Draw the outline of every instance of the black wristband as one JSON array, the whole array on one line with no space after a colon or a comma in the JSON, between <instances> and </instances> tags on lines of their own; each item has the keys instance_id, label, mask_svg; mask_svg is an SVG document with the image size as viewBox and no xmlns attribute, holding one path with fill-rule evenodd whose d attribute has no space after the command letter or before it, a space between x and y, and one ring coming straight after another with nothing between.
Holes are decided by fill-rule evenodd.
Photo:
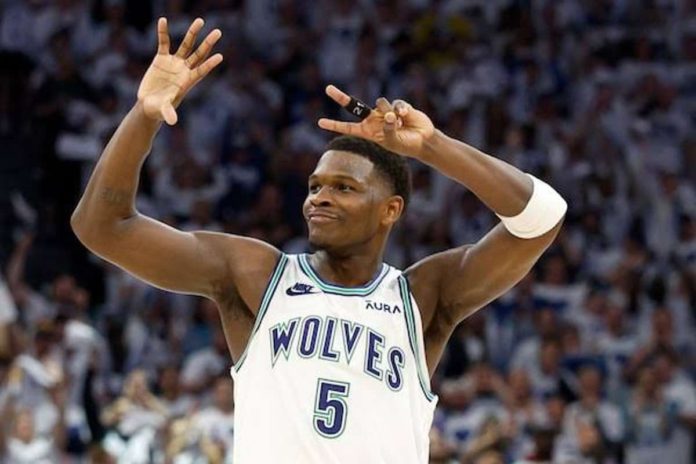
<instances>
[{"instance_id":1,"label":"black wristband","mask_svg":"<svg viewBox=\"0 0 696 464\"><path fill-rule=\"evenodd\" d=\"M361 101L350 95L350 102L346 105L343 108L347 111L361 120L365 119L369 116L372 111L370 107Z\"/></svg>"}]
</instances>

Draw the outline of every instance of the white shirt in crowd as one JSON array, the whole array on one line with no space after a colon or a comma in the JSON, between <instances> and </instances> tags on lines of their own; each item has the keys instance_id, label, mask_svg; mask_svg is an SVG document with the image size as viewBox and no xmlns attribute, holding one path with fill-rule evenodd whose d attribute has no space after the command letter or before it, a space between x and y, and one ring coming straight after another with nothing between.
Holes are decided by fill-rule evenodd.
<instances>
[{"instance_id":1,"label":"white shirt in crowd","mask_svg":"<svg viewBox=\"0 0 696 464\"><path fill-rule=\"evenodd\" d=\"M6 464L52 464L56 462L55 449L53 441L51 438L37 437L28 444L14 437L8 439L6 454L1 461Z\"/></svg>"},{"instance_id":2,"label":"white shirt in crowd","mask_svg":"<svg viewBox=\"0 0 696 464\"><path fill-rule=\"evenodd\" d=\"M205 348L195 352L188 356L184 363L181 374L181 380L184 385L188 385L195 384L208 377L220 374L225 371L229 367L227 359L212 348Z\"/></svg>"}]
</instances>

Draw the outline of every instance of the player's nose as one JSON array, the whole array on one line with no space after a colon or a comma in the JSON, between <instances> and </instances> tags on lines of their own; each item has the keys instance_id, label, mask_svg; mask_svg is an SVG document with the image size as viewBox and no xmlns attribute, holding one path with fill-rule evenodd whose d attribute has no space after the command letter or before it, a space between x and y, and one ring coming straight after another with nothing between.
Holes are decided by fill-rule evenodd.
<instances>
[{"instance_id":1,"label":"player's nose","mask_svg":"<svg viewBox=\"0 0 696 464\"><path fill-rule=\"evenodd\" d=\"M309 201L311 205L316 207L321 206L328 206L334 204L328 187L323 186L309 194Z\"/></svg>"}]
</instances>

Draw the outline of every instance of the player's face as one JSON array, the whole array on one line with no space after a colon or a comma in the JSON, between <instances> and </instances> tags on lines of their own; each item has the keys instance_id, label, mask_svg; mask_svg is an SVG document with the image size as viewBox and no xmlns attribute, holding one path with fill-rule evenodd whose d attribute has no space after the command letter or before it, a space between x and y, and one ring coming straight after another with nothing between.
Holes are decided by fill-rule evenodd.
<instances>
[{"instance_id":1,"label":"player's face","mask_svg":"<svg viewBox=\"0 0 696 464\"><path fill-rule=\"evenodd\" d=\"M387 231L400 214L402 207L402 198L393 196L385 182L375 171L373 163L367 158L347 152L329 150L322 156L308 181L308 194L303 206L303 214L308 226L310 244L318 249L343 249L367 243L379 234Z\"/></svg>"}]
</instances>

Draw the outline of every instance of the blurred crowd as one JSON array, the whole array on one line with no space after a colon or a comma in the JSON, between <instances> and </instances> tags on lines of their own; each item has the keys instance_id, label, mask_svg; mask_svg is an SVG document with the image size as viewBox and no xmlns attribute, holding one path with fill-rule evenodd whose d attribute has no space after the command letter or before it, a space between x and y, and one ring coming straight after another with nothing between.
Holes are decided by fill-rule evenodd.
<instances>
[{"instance_id":1,"label":"blurred crowd","mask_svg":"<svg viewBox=\"0 0 696 464\"><path fill-rule=\"evenodd\" d=\"M431 463L693 463L696 415L694 310L696 287L696 2L689 0L4 0L0 5L0 440L1 463L230 463L234 408L229 358L214 302L162 292L89 255L70 232L68 218L104 145L135 100L138 83L156 49L155 18L166 14L175 45L196 15L206 18L206 30L221 27L224 64L191 92L179 110L180 124L162 129L143 170L137 202L139 211L185 230L206 229L258 237L292 253L308 250L300 207L306 192L306 180L330 135L315 127L319 116L341 116L323 92L330 82L371 103L379 96L405 99L431 116L441 130L549 181L571 206L561 236L536 267L517 287L461 324L455 332L432 382L440 400L431 434ZM409 210L393 234L385 260L401 268L433 252L478 240L497 220L471 193L423 165L412 163L414 193Z\"/></svg>"}]
</instances>

